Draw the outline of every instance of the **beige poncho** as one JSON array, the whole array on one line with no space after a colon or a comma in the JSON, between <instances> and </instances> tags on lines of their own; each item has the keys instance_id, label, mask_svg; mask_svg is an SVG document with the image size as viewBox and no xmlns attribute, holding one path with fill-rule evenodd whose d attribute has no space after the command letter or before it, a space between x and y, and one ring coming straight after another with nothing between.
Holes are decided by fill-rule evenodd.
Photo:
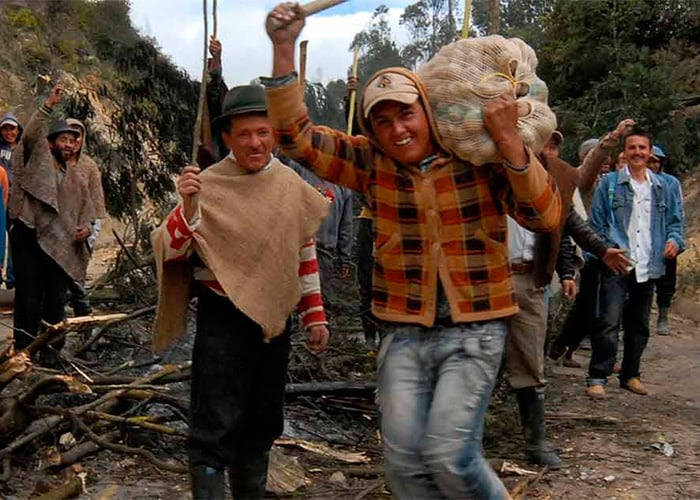
<instances>
[{"instance_id":1,"label":"beige poncho","mask_svg":"<svg viewBox=\"0 0 700 500\"><path fill-rule=\"evenodd\" d=\"M247 175L235 175L236 164L228 157L201 173L202 187L199 198L201 220L194 234L194 249L207 268L211 270L229 298L241 311L262 326L266 340L283 331L287 319L302 297L298 276L300 247L314 235L328 210L328 203L322 195L304 181L293 171L275 159L267 170ZM154 350L162 350L184 334L186 329L186 315L192 273L190 260L165 261L166 227L165 223L153 232L152 239L158 274L158 308L154 328Z\"/></svg>"}]
</instances>

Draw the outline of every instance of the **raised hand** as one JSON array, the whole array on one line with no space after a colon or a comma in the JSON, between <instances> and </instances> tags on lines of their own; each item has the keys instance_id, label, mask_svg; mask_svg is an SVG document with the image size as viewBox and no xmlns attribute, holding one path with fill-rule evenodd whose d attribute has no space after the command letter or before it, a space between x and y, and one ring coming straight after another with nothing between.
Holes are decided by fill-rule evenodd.
<instances>
[{"instance_id":1,"label":"raised hand","mask_svg":"<svg viewBox=\"0 0 700 500\"><path fill-rule=\"evenodd\" d=\"M502 156L512 164L518 166L527 164L528 158L526 154L523 141L518 134L517 124L518 120L518 107L515 99L511 91L507 91L499 96L487 102L483 107L483 114L484 126L487 131L497 146Z\"/></svg>"},{"instance_id":2,"label":"raised hand","mask_svg":"<svg viewBox=\"0 0 700 500\"><path fill-rule=\"evenodd\" d=\"M52 108L61 101L62 96L64 89L63 85L57 83L51 90L49 96L46 101L45 104L47 107Z\"/></svg>"},{"instance_id":3,"label":"raised hand","mask_svg":"<svg viewBox=\"0 0 700 500\"><path fill-rule=\"evenodd\" d=\"M615 129L612 133L612 137L618 140L624 135L626 131L635 125L635 121L631 118L627 118L619 122Z\"/></svg>"},{"instance_id":4,"label":"raised hand","mask_svg":"<svg viewBox=\"0 0 700 500\"><path fill-rule=\"evenodd\" d=\"M266 30L274 45L294 44L305 24L305 14L299 3L285 2L277 5L268 15L266 19Z\"/></svg>"}]
</instances>

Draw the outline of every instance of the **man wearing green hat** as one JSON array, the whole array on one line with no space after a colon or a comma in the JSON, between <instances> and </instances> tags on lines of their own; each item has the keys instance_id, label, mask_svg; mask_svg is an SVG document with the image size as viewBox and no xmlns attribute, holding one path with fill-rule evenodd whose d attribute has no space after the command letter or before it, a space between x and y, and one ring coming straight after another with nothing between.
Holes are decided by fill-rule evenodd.
<instances>
[{"instance_id":1,"label":"man wearing green hat","mask_svg":"<svg viewBox=\"0 0 700 500\"><path fill-rule=\"evenodd\" d=\"M228 91L220 115L215 121L215 128L231 154L202 172L195 166L186 166L176 184L181 201L152 236L158 274L159 300L154 333L154 349L163 349L186 331L186 311L191 289L197 298L196 336L193 350L189 452L193 498L224 498L224 468L228 469L233 498L261 498L265 492L270 447L283 430L283 402L290 345L290 315L296 307L307 334L311 351L323 352L329 338L321 296L313 237L329 207L324 197L271 155L277 142L268 119L263 88L246 84Z\"/></svg>"},{"instance_id":2,"label":"man wearing green hat","mask_svg":"<svg viewBox=\"0 0 700 500\"><path fill-rule=\"evenodd\" d=\"M25 348L41 330L42 320L53 325L64 319L67 288L69 280L84 281L89 255L84 241L90 234L89 228L95 217L87 182L77 170L68 166L67 161L72 155L78 133L63 120L54 121L46 135L46 127L54 107L61 99L62 87L58 85L53 88L47 101L31 118L24 132L22 140L15 150L14 175L9 205L10 235L13 250L16 284L14 319L15 350ZM56 353L62 346L55 342L52 347L39 353L42 364L56 364L58 360Z\"/></svg>"}]
</instances>

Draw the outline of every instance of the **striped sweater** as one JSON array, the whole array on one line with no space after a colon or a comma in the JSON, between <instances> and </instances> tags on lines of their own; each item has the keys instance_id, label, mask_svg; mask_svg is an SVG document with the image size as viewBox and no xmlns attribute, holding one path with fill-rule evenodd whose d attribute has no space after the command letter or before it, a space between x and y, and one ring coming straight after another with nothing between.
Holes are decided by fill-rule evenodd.
<instances>
[{"instance_id":1,"label":"striped sweater","mask_svg":"<svg viewBox=\"0 0 700 500\"><path fill-rule=\"evenodd\" d=\"M314 326L327 324L321 293L316 254L315 242L311 239L301 247L300 252L299 280L302 292L302 297L297 307L297 311L304 327L308 329ZM178 205L166 220L167 240L165 247L165 262L192 258L195 252L192 243L192 236L200 220L199 214L189 223L185 219L182 210L182 206ZM193 274L195 279L219 295L226 297L225 292L212 272L197 259L198 263L194 267Z\"/></svg>"}]
</instances>

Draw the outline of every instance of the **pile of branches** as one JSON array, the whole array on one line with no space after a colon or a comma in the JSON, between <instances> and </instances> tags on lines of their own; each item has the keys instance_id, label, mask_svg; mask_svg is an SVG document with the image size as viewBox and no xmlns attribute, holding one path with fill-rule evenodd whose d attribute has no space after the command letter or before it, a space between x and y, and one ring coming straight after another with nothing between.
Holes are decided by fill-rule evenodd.
<instances>
[{"instance_id":1,"label":"pile of branches","mask_svg":"<svg viewBox=\"0 0 700 500\"><path fill-rule=\"evenodd\" d=\"M26 462L28 456L39 458L39 470L58 472L101 450L140 456L162 470L178 473L186 473L185 464L159 458L147 447L131 446L126 442L142 433L153 433L184 439L187 433L188 398L170 389L191 377L189 362L161 366L148 363L151 372L140 375L127 375L123 373L127 368L135 368L133 363L125 363L106 372L97 372L80 359L59 354L62 371L38 367L31 361L37 352L47 349L69 333L84 330L95 331L88 341L95 342L95 337L111 326L141 314L117 314L67 319L64 323L50 326L25 349L15 353L10 348L0 356L0 461L2 465L0 481L8 481L12 476L13 462ZM73 473L59 488L47 493L48 498L67 498L81 492L83 485L82 479ZM148 409L156 405L160 408L159 415Z\"/></svg>"}]
</instances>

